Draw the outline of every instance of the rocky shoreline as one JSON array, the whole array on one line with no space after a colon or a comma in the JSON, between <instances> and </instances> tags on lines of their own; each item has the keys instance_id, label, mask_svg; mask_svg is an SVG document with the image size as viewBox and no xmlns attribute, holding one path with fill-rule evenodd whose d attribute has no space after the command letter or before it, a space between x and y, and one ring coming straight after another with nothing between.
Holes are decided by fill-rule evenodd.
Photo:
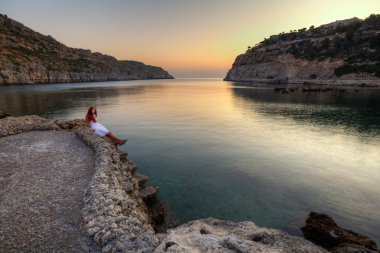
<instances>
[{"instance_id":1,"label":"rocky shoreline","mask_svg":"<svg viewBox=\"0 0 380 253\"><path fill-rule=\"evenodd\" d=\"M282 78L268 79L246 78L225 78L224 81L238 82L242 83L265 84L290 84L309 85L313 85L330 86L335 87L339 86L346 87L361 87L376 88L380 88L380 81L372 79L312 79L314 80L306 79L294 79Z\"/></svg>"},{"instance_id":2,"label":"rocky shoreline","mask_svg":"<svg viewBox=\"0 0 380 253\"><path fill-rule=\"evenodd\" d=\"M163 221L163 207L158 204L160 211L155 213L149 210L149 204L157 205L156 199L157 187L145 187L147 177L137 173L135 164L127 158L127 154L121 152L110 142L93 134L92 130L83 126L83 120L61 121L55 121L35 116L12 117L7 114L0 112L0 137L31 131L49 130L64 131L74 131L79 138L95 151L95 163L94 174L85 192L84 205L82 212L84 227L90 237L102 248L102 252L227 252L329 252L324 249L303 238L290 235L279 230L259 227L252 222L248 221L238 223L210 218L206 219L193 221L165 231L158 231L157 226ZM379 252L374 241L360 235L365 244L360 244L356 239L346 240L336 239L334 232L338 227L329 226L326 233L335 238L334 247L340 243L345 243L344 251L331 251L335 252ZM309 221L308 237L314 241L310 227L315 228L315 223ZM352 239L356 233L345 233ZM317 228L317 240L321 234ZM342 229L337 232L338 236L343 233ZM322 223L318 223L320 227L327 227ZM337 225L330 221L330 225Z\"/></svg>"},{"instance_id":3,"label":"rocky shoreline","mask_svg":"<svg viewBox=\"0 0 380 253\"><path fill-rule=\"evenodd\" d=\"M67 83L109 81L136 80L159 79L173 79L174 77L160 67L147 65L141 62L126 60L118 60L114 57L97 52L91 52L91 50L71 48L57 41L53 37L43 35L4 15L0 14L0 34L2 38L0 45L0 84L25 84L58 83Z\"/></svg>"},{"instance_id":4,"label":"rocky shoreline","mask_svg":"<svg viewBox=\"0 0 380 253\"><path fill-rule=\"evenodd\" d=\"M363 20L356 18L337 21L317 27L304 28L296 30L292 30L288 33L283 32L265 39L252 47L249 46L245 52L237 56L231 68L226 75L224 81L270 83L274 84L293 83L301 84L307 82L319 84L350 86L361 85L380 86L380 76L378 55L380 51L379 43L377 43L380 26L380 15L373 14Z\"/></svg>"}]
</instances>

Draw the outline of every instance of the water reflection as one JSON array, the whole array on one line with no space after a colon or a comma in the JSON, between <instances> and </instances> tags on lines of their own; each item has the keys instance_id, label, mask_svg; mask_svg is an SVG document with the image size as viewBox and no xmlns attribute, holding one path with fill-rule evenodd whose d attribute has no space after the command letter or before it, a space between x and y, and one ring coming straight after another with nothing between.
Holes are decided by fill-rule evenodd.
<instances>
[{"instance_id":1,"label":"water reflection","mask_svg":"<svg viewBox=\"0 0 380 253\"><path fill-rule=\"evenodd\" d=\"M341 98L335 91L323 92L303 92L300 90L287 94L283 94L279 92L274 92L273 89L267 89L240 87L233 87L233 91L236 96L252 101L248 106L253 106L255 111L269 116L286 117L299 121L326 126L345 128L350 131L356 131L364 134L369 137L379 135L380 133L380 90L374 90L362 89L358 92L345 93Z\"/></svg>"},{"instance_id":2,"label":"water reflection","mask_svg":"<svg viewBox=\"0 0 380 253\"><path fill-rule=\"evenodd\" d=\"M0 87L0 108L4 111L16 116L33 114L51 118L57 117L61 117L66 114L72 114L73 111L79 111L85 112L88 107L95 104L98 106L103 106L105 102L110 99L119 97L125 95L129 96L144 93L148 89L153 89L152 87L140 85L135 86L90 87L85 88L77 87L63 89L58 85L55 90L54 87L40 86L37 85L32 87L18 86L13 87L7 86ZM155 84L154 89L163 89L165 86Z\"/></svg>"}]
</instances>

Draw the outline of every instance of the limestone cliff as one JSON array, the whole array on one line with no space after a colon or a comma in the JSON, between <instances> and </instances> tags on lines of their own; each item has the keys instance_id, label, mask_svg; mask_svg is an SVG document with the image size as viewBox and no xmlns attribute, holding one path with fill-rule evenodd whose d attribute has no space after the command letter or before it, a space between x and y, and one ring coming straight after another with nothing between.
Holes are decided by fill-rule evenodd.
<instances>
[{"instance_id":1,"label":"limestone cliff","mask_svg":"<svg viewBox=\"0 0 380 253\"><path fill-rule=\"evenodd\" d=\"M98 81L126 80L145 79L172 79L173 77L166 71L159 67L149 66L137 61L119 61L113 57L99 53L93 53L89 50L70 48L57 41L50 36L45 36L26 27L20 23L0 14L0 84L56 83Z\"/></svg>"},{"instance_id":2,"label":"limestone cliff","mask_svg":"<svg viewBox=\"0 0 380 253\"><path fill-rule=\"evenodd\" d=\"M305 28L275 35L248 49L245 53L238 56L224 80L233 81L256 81L268 83L281 83L292 82L297 83L310 82L345 84L363 83L380 84L380 15L372 15L364 20L354 18L335 22L315 28L316 27Z\"/></svg>"}]
</instances>

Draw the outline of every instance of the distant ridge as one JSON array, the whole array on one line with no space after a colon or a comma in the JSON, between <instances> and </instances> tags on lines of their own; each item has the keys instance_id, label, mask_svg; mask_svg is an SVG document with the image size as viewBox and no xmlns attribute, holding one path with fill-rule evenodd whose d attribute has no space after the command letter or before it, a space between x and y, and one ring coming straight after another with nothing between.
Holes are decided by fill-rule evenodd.
<instances>
[{"instance_id":1,"label":"distant ridge","mask_svg":"<svg viewBox=\"0 0 380 253\"><path fill-rule=\"evenodd\" d=\"M373 14L363 20L356 18L341 20L317 27L311 26L309 29L305 28L271 36L253 47L248 47L247 51L236 58L232 67L228 72L224 80L233 81L244 81L270 83L284 83L288 82L297 83L345 84L349 85L360 84L380 85L380 15Z\"/></svg>"},{"instance_id":2,"label":"distant ridge","mask_svg":"<svg viewBox=\"0 0 380 253\"><path fill-rule=\"evenodd\" d=\"M173 79L173 77L166 71L159 67L151 66L135 61L119 61L113 57L99 53L93 53L89 50L70 48L59 42L50 36L46 36L34 31L20 23L0 14L0 84L20 84L82 82L95 81L131 80L142 79Z\"/></svg>"}]
</instances>

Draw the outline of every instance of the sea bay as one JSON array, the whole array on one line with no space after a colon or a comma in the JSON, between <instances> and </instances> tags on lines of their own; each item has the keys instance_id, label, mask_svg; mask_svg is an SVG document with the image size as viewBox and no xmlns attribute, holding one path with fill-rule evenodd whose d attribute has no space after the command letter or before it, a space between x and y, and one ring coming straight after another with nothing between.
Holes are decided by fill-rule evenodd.
<instances>
[{"instance_id":1,"label":"sea bay","mask_svg":"<svg viewBox=\"0 0 380 253\"><path fill-rule=\"evenodd\" d=\"M83 118L89 106L97 105L99 121L118 135L130 141L120 149L129 152L129 158L137 163L140 171L150 177L150 183L160 186L159 198L168 204L181 223L195 219L211 217L237 221L250 220L262 226L285 229L294 232L294 228L301 224L310 211L324 212L332 216L339 225L370 236L380 242L380 217L378 213L380 206L380 90L359 89L358 93L353 90L342 95L333 91L318 93L303 92L299 90L293 93L285 94L274 92L273 88L261 85L250 87L217 79L178 79L174 80L161 80L43 85L0 86L0 109L15 116L33 114L55 119L66 119Z\"/></svg>"}]
</instances>

